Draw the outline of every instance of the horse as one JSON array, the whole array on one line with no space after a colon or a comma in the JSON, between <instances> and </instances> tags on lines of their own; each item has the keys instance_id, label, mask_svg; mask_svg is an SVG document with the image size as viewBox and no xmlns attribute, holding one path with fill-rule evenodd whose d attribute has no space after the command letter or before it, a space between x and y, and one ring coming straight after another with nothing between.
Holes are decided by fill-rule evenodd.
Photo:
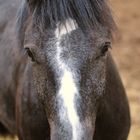
<instances>
[{"instance_id":1,"label":"horse","mask_svg":"<svg viewBox=\"0 0 140 140\"><path fill-rule=\"evenodd\" d=\"M112 37L116 27L111 11L106 0L21 0L0 0L0 80L0 135L18 135L19 140L127 140L130 127L130 114L128 102L124 88L110 52Z\"/></svg>"}]
</instances>

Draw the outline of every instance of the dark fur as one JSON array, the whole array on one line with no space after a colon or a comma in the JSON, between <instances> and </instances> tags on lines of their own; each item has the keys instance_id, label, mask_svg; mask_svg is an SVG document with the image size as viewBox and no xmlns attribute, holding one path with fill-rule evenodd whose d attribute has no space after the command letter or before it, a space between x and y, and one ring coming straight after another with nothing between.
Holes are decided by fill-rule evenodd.
<instances>
[{"instance_id":1,"label":"dark fur","mask_svg":"<svg viewBox=\"0 0 140 140\"><path fill-rule=\"evenodd\" d=\"M0 123L0 135L5 136L9 134L8 130Z\"/></svg>"}]
</instances>

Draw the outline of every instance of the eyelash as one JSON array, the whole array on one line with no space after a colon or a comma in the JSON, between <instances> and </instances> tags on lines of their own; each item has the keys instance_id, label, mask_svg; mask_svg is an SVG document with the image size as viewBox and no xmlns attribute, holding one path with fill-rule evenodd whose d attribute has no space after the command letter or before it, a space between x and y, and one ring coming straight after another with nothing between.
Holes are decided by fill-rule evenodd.
<instances>
[{"instance_id":1,"label":"eyelash","mask_svg":"<svg viewBox=\"0 0 140 140\"><path fill-rule=\"evenodd\" d=\"M33 54L30 49L31 48L25 48L25 50L28 55L31 59L32 62L35 62L35 59Z\"/></svg>"},{"instance_id":2,"label":"eyelash","mask_svg":"<svg viewBox=\"0 0 140 140\"><path fill-rule=\"evenodd\" d=\"M105 56L106 52L108 52L108 49L111 48L111 43L110 42L106 42L101 48L101 56Z\"/></svg>"}]
</instances>

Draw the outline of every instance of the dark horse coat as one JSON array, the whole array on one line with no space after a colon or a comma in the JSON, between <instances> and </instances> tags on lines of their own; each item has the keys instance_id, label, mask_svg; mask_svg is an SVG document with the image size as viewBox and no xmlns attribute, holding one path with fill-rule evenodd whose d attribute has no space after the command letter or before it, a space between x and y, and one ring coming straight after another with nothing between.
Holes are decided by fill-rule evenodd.
<instances>
[{"instance_id":1,"label":"dark horse coat","mask_svg":"<svg viewBox=\"0 0 140 140\"><path fill-rule=\"evenodd\" d=\"M18 15L18 23L16 20L17 10L20 4L19 0L0 0L0 134L17 134L20 140L92 140L127 140L130 126L130 116L128 103L123 86L111 56L107 51L110 45L110 41L107 41L111 38L112 26L113 22L110 11L104 0L37 0L23 0ZM27 53L32 61L27 57Z\"/></svg>"}]
</instances>

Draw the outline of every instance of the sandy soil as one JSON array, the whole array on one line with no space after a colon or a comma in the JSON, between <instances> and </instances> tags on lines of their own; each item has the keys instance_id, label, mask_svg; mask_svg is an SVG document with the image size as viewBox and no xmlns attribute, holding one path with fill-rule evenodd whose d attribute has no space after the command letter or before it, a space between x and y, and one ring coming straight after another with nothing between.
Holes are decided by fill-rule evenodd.
<instances>
[{"instance_id":1,"label":"sandy soil","mask_svg":"<svg viewBox=\"0 0 140 140\"><path fill-rule=\"evenodd\" d=\"M113 12L118 28L117 34L115 37L113 45L112 53L119 69L122 78L126 89L129 100L131 112L132 121L132 125L130 133L129 138L128 140L140 140L140 92L139 94L140 88L140 0L110 0L111 5L113 10ZM0 139L1 140L10 140L8 139Z\"/></svg>"}]
</instances>

